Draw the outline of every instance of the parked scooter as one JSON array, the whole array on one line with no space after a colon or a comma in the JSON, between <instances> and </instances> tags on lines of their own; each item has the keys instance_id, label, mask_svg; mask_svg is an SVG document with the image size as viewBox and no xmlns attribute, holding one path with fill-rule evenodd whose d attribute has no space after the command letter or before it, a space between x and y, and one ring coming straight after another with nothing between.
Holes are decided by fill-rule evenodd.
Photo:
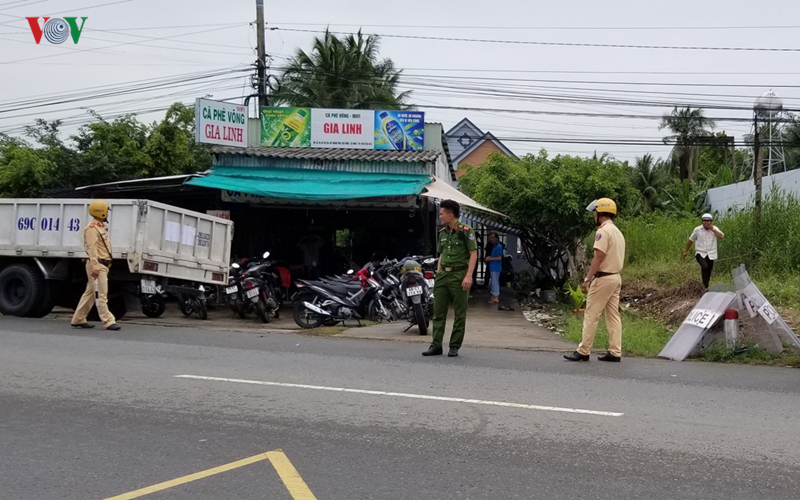
<instances>
[{"instance_id":1,"label":"parked scooter","mask_svg":"<svg viewBox=\"0 0 800 500\"><path fill-rule=\"evenodd\" d=\"M271 276L267 269L272 263L263 262L246 270L243 282L245 293L245 301L250 300L256 309L257 315L264 323L269 323L272 316L278 317L278 303L275 298L275 294ZM263 257L264 261L269 257L270 252L264 252Z\"/></svg>"},{"instance_id":2,"label":"parked scooter","mask_svg":"<svg viewBox=\"0 0 800 500\"><path fill-rule=\"evenodd\" d=\"M178 300L179 309L187 317L193 314L197 314L200 319L205 320L208 318L207 299L205 293L205 286L201 284L199 285L196 284L191 286L179 287L174 287L174 293Z\"/></svg>"},{"instance_id":3,"label":"parked scooter","mask_svg":"<svg viewBox=\"0 0 800 500\"><path fill-rule=\"evenodd\" d=\"M142 311L147 317L154 318L158 318L164 313L166 306L167 294L156 281L147 279L142 279L138 289L138 294L140 301Z\"/></svg>"},{"instance_id":4,"label":"parked scooter","mask_svg":"<svg viewBox=\"0 0 800 500\"><path fill-rule=\"evenodd\" d=\"M242 284L242 266L238 263L233 263L229 270L228 284L225 288L225 300L233 311L242 319L246 319L246 312L244 296L244 290Z\"/></svg>"},{"instance_id":5,"label":"parked scooter","mask_svg":"<svg viewBox=\"0 0 800 500\"><path fill-rule=\"evenodd\" d=\"M380 293L382 288L378 281L371 277L365 278L361 275L356 275L357 280L350 284L327 281L311 281L299 280L297 285L300 289L293 308L293 315L296 323L302 328L307 329L320 327L324 324L334 324L348 320L356 320L360 325L362 320L366 319L374 321L391 320L392 315L381 299ZM353 271L349 270L348 275L353 276Z\"/></svg>"},{"instance_id":6,"label":"parked scooter","mask_svg":"<svg viewBox=\"0 0 800 500\"><path fill-rule=\"evenodd\" d=\"M414 260L406 260L403 264L402 268L401 285L401 290L405 297L406 303L408 307L408 317L409 325L405 331L407 331L415 325L418 327L420 335L428 335L428 327L432 316L433 302L433 276L431 272L430 277L426 274L430 272L423 273L421 264Z\"/></svg>"}]
</instances>

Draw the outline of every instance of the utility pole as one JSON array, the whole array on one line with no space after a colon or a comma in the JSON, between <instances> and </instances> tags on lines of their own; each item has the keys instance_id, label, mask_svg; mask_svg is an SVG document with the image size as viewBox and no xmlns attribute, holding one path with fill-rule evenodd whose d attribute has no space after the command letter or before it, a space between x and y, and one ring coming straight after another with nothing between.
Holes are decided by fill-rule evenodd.
<instances>
[{"instance_id":1,"label":"utility pole","mask_svg":"<svg viewBox=\"0 0 800 500\"><path fill-rule=\"evenodd\" d=\"M257 14L256 20L257 40L257 88L259 109L258 114L260 117L260 108L268 106L266 90L266 64L265 41L264 1L265 0L256 0Z\"/></svg>"},{"instance_id":2,"label":"utility pole","mask_svg":"<svg viewBox=\"0 0 800 500\"><path fill-rule=\"evenodd\" d=\"M758 115L759 111L755 109L754 116L754 169L753 174L755 185L755 208L756 212L755 216L756 226L758 226L760 222L760 213L762 197L762 176L763 170L762 165L763 161L761 148L760 145L760 133L758 125Z\"/></svg>"}]
</instances>

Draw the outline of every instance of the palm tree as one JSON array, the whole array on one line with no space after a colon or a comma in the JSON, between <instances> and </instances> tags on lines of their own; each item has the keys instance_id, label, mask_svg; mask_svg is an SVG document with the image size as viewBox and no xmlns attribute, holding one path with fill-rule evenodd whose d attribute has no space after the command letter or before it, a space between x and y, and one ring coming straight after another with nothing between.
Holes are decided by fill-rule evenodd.
<instances>
[{"instance_id":1,"label":"palm tree","mask_svg":"<svg viewBox=\"0 0 800 500\"><path fill-rule=\"evenodd\" d=\"M794 116L791 124L787 125L784 131L784 135L783 140L786 145L786 166L787 170L798 168L800 168L800 117Z\"/></svg>"},{"instance_id":2,"label":"palm tree","mask_svg":"<svg viewBox=\"0 0 800 500\"><path fill-rule=\"evenodd\" d=\"M341 39L327 31L324 36L316 38L310 53L299 49L280 78L278 90L272 94L272 104L299 107L309 107L355 109L405 109L410 91L402 92L397 89L401 70L397 70L390 59L379 60L379 37L373 35L365 36L359 31L357 35L349 35Z\"/></svg>"},{"instance_id":3,"label":"palm tree","mask_svg":"<svg viewBox=\"0 0 800 500\"><path fill-rule=\"evenodd\" d=\"M678 165L679 175L681 180L687 179L692 180L697 172L699 160L700 149L698 143L700 138L710 137L715 124L711 119L705 117L701 109L683 108L675 107L670 114L664 114L658 129L668 129L673 134L662 139L665 144L675 144L671 153L671 161Z\"/></svg>"},{"instance_id":4,"label":"palm tree","mask_svg":"<svg viewBox=\"0 0 800 500\"><path fill-rule=\"evenodd\" d=\"M631 172L632 176L632 184L641 193L642 201L642 207L647 213L663 206L662 194L667 178L664 164L659 160L654 160L651 154L647 154L642 157L636 157L636 163Z\"/></svg>"}]
</instances>

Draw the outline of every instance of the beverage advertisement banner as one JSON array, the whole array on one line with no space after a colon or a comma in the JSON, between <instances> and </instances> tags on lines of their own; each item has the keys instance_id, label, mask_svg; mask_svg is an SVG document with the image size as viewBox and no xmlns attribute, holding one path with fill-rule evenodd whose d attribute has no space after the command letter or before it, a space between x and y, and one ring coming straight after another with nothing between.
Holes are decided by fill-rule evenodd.
<instances>
[{"instance_id":1,"label":"beverage advertisement banner","mask_svg":"<svg viewBox=\"0 0 800 500\"><path fill-rule=\"evenodd\" d=\"M296 147L395 150L420 151L424 149L424 113L413 111L350 110L297 108L283 108L263 107L261 111L261 145L271 147Z\"/></svg>"},{"instance_id":2,"label":"beverage advertisement banner","mask_svg":"<svg viewBox=\"0 0 800 500\"><path fill-rule=\"evenodd\" d=\"M424 113L407 111L375 111L375 125L374 148L381 150L409 150L418 151L424 149Z\"/></svg>"},{"instance_id":3,"label":"beverage advertisement banner","mask_svg":"<svg viewBox=\"0 0 800 500\"><path fill-rule=\"evenodd\" d=\"M248 135L247 128L248 124L247 107L239 105L205 99L197 99L195 111L196 117L195 127L196 133L196 142L200 143L242 147L248 147Z\"/></svg>"},{"instance_id":4,"label":"beverage advertisement banner","mask_svg":"<svg viewBox=\"0 0 800 500\"><path fill-rule=\"evenodd\" d=\"M261 111L261 145L276 147L311 147L311 108L279 108L263 107Z\"/></svg>"},{"instance_id":5,"label":"beverage advertisement banner","mask_svg":"<svg viewBox=\"0 0 800 500\"><path fill-rule=\"evenodd\" d=\"M373 134L374 112L370 110L355 110L311 109L311 147L320 148L367 149L373 149Z\"/></svg>"}]
</instances>

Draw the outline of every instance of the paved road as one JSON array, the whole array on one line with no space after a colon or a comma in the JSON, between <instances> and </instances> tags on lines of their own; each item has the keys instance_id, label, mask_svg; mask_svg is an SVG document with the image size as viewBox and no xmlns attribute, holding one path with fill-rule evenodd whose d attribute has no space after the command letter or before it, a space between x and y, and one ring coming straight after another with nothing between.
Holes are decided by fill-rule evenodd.
<instances>
[{"instance_id":1,"label":"paved road","mask_svg":"<svg viewBox=\"0 0 800 500\"><path fill-rule=\"evenodd\" d=\"M5 499L106 499L274 450L282 450L317 499L715 499L796 499L800 490L800 370L627 359L621 365L564 363L554 354L465 348L461 358L421 358L417 344L312 337L292 334L263 334L129 326L119 333L73 331L54 321L0 318L0 496ZM278 467L265 460L141 497L149 499L236 500L313 498L283 486Z\"/></svg>"}]
</instances>

